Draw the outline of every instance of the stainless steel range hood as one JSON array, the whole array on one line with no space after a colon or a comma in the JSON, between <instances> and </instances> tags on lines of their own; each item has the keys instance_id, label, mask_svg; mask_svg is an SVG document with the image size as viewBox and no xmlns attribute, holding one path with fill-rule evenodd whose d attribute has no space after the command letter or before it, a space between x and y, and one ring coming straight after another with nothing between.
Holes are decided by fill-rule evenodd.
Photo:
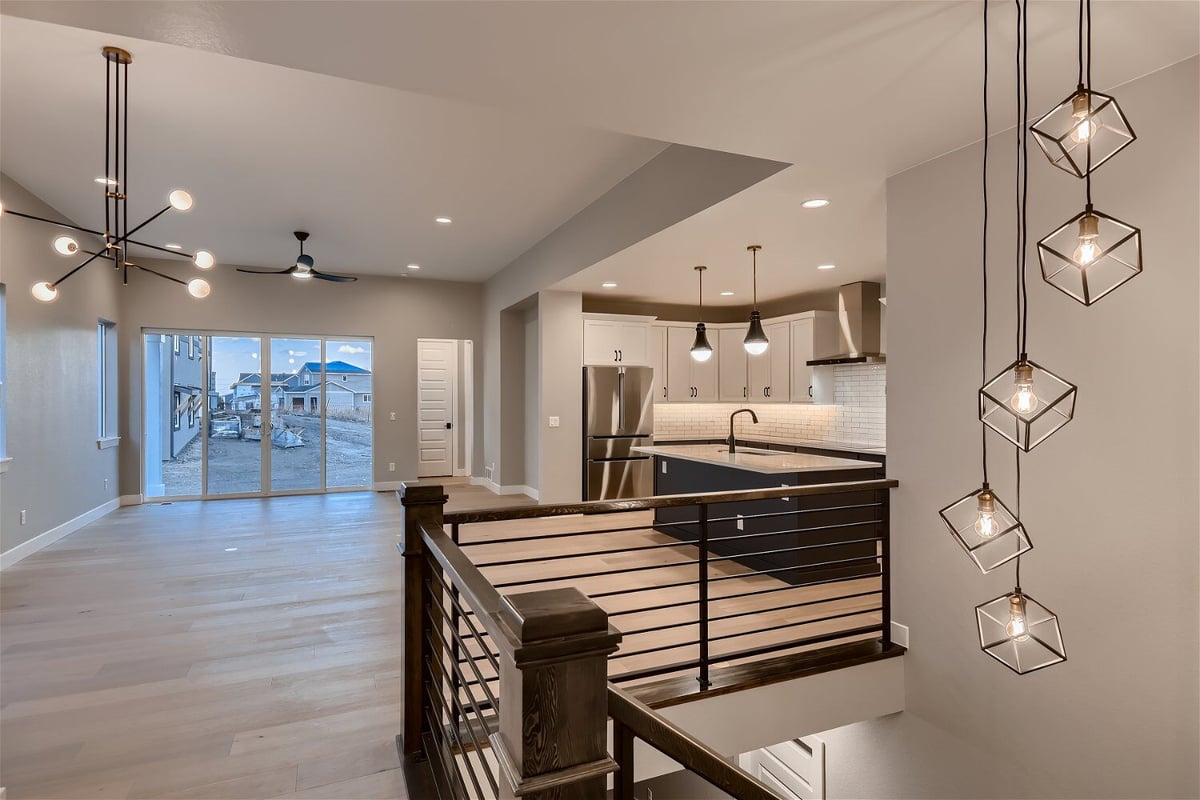
<instances>
[{"instance_id":1,"label":"stainless steel range hood","mask_svg":"<svg viewBox=\"0 0 1200 800\"><path fill-rule=\"evenodd\" d=\"M881 289L880 284L871 282L858 282L839 287L839 355L807 361L807 365L814 366L846 364L885 363L887 358L881 353Z\"/></svg>"}]
</instances>

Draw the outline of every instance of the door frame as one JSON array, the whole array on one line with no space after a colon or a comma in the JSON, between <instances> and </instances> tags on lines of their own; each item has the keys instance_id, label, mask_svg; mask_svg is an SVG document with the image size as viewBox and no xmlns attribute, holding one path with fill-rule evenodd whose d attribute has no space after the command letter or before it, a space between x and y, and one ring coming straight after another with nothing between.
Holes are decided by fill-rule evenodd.
<instances>
[{"instance_id":1,"label":"door frame","mask_svg":"<svg viewBox=\"0 0 1200 800\"><path fill-rule=\"evenodd\" d=\"M367 342L371 343L372 400L374 404L376 374L375 337L366 335L297 334L149 326L141 328L137 349L142 387L140 415L140 435L144 443L147 425L145 339L149 335L172 336L200 336L203 340L200 356L204 382L200 437L202 441L200 494L191 495L167 495L151 498L146 497L146 451L142 446L139 468L139 486L143 502L164 502L253 498L366 491L374 491L374 461L376 438L376 417L372 406L370 452L371 470L368 483L362 486L344 487L328 487L326 477L326 417L328 406L325 396L326 386L325 366L327 359L326 346L328 342ZM208 428L210 411L208 406L209 357L212 337L223 338L241 337L259 339L260 384L259 405L265 422L270 422L276 411L271 401L271 381L270 347L272 339L301 339L319 341L320 351L318 357L321 364L319 400L321 411L320 479L318 488L282 490L269 489L271 472L271 447L269 431L261 439L260 488L254 491L230 493L208 493Z\"/></svg>"}]
</instances>

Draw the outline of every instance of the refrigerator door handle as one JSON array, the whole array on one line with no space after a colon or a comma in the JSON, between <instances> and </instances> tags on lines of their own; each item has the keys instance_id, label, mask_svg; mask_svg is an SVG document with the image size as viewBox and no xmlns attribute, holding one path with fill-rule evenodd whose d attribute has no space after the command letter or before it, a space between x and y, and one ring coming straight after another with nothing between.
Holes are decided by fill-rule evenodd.
<instances>
[{"instance_id":1,"label":"refrigerator door handle","mask_svg":"<svg viewBox=\"0 0 1200 800\"><path fill-rule=\"evenodd\" d=\"M625 431L625 374L623 370L618 375L618 424L621 431Z\"/></svg>"}]
</instances>

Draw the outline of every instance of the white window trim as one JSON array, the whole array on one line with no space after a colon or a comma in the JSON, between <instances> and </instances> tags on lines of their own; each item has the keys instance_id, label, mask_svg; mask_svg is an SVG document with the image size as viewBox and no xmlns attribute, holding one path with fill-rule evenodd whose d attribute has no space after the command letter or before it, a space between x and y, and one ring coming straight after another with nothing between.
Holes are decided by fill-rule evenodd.
<instances>
[{"instance_id":1,"label":"white window trim","mask_svg":"<svg viewBox=\"0 0 1200 800\"><path fill-rule=\"evenodd\" d=\"M97 446L99 450L104 450L119 446L121 436L109 436L107 437L102 437L97 439Z\"/></svg>"}]
</instances>

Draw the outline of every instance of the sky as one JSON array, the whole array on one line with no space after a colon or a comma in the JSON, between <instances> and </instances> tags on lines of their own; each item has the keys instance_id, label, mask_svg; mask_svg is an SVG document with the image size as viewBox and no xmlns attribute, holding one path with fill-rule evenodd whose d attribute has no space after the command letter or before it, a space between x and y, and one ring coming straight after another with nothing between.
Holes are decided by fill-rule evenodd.
<instances>
[{"instance_id":1,"label":"sky","mask_svg":"<svg viewBox=\"0 0 1200 800\"><path fill-rule=\"evenodd\" d=\"M229 392L231 384L243 373L258 372L265 369L278 373L290 373L298 371L306 361L320 361L321 339L272 337L269 367L263 367L263 341L259 337L213 336L212 341L212 352L210 370L216 370L216 389L223 394ZM327 350L326 361L341 360L368 370L372 369L372 342L368 340L350 340L330 339L326 342Z\"/></svg>"}]
</instances>

